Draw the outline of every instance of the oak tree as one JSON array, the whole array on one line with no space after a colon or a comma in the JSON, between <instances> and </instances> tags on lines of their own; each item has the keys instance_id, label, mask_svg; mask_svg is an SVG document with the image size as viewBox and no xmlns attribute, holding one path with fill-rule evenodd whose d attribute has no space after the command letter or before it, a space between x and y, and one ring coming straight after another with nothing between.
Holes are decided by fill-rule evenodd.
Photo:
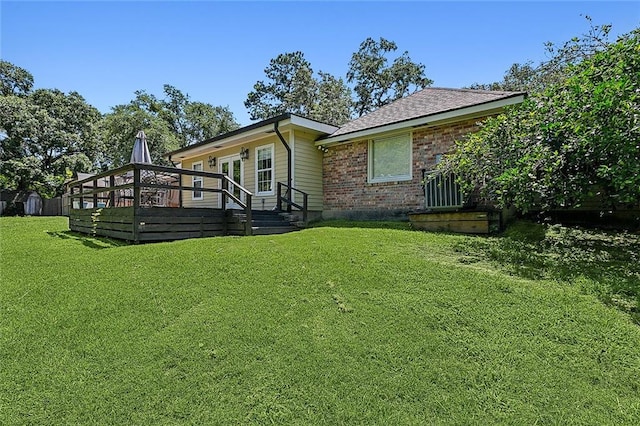
<instances>
[{"instance_id":1,"label":"oak tree","mask_svg":"<svg viewBox=\"0 0 640 426\"><path fill-rule=\"evenodd\" d=\"M391 65L388 64L388 54L397 50L397 46L395 42L380 38L378 42L371 38L368 38L362 42L358 51L352 55L347 74L347 82L354 84L355 99L354 104L355 115L359 117L378 108L430 85L434 82L425 76L425 65L413 62L406 51L394 59Z\"/></svg>"},{"instance_id":2,"label":"oak tree","mask_svg":"<svg viewBox=\"0 0 640 426\"><path fill-rule=\"evenodd\" d=\"M134 99L127 104L112 106L112 111L105 115L100 127L102 139L108 142L105 151L105 163L109 166L118 166L129 162L131 150L137 133L141 129L145 131L152 159L156 163L164 165L165 161L162 157L165 153L237 129L239 125L228 107L214 106L207 103L191 101L189 95L170 85L164 85L163 89L165 97L161 99L143 90L136 91Z\"/></svg>"},{"instance_id":3,"label":"oak tree","mask_svg":"<svg viewBox=\"0 0 640 426\"><path fill-rule=\"evenodd\" d=\"M27 71L4 61L0 69L0 80L2 84L2 94L0 98L0 186L5 189L34 190L45 196L54 196L62 193L64 181L71 171L91 171L97 167L99 155L102 147L97 131L97 126L101 118L99 111L87 103L81 95L75 92L65 93L56 89L42 89L32 90L33 78Z\"/></svg>"},{"instance_id":4,"label":"oak tree","mask_svg":"<svg viewBox=\"0 0 640 426\"><path fill-rule=\"evenodd\" d=\"M319 121L337 125L344 123L350 119L351 95L343 80L336 78L329 73L319 72L319 78L315 77L311 65L304 57L303 52L297 51L281 54L271 60L269 66L264 69L267 80L256 82L252 91L248 95L244 103L252 120L265 119L288 112L304 116Z\"/></svg>"}]
</instances>

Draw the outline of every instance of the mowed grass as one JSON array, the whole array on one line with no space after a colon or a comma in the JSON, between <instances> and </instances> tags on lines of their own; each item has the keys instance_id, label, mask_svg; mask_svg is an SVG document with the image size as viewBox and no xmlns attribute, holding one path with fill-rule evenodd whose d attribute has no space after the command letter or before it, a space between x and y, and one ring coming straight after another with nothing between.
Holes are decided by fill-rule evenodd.
<instances>
[{"instance_id":1,"label":"mowed grass","mask_svg":"<svg viewBox=\"0 0 640 426\"><path fill-rule=\"evenodd\" d=\"M0 424L490 424L640 424L640 328L624 313L564 282L511 276L482 262L464 263L463 248L469 237L391 229L319 227L287 235L233 238L229 237L129 246L69 233L64 218L0 218Z\"/></svg>"}]
</instances>

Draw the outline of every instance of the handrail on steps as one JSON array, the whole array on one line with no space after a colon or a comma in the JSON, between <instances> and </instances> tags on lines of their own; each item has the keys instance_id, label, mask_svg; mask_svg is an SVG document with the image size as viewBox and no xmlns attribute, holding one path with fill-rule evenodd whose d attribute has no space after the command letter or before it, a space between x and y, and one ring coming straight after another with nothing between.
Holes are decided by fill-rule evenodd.
<instances>
[{"instance_id":1,"label":"handrail on steps","mask_svg":"<svg viewBox=\"0 0 640 426\"><path fill-rule=\"evenodd\" d=\"M226 210L226 197L230 198L244 209L246 218L245 227L245 235L250 236L252 235L252 212L251 208L252 204L252 193L234 181L228 175L222 175L222 208ZM236 197L229 189L229 185L232 185L245 194L245 203L240 198L242 197Z\"/></svg>"},{"instance_id":2,"label":"handrail on steps","mask_svg":"<svg viewBox=\"0 0 640 426\"><path fill-rule=\"evenodd\" d=\"M302 212L303 216L303 221L306 225L308 218L308 194L298 189L292 187L282 182L277 182L277 211L283 211L282 206L283 201L287 206L286 211L290 213L292 211L292 207L294 207ZM301 194L303 198L303 202L301 206L293 200L293 192ZM283 195L282 189L284 186L287 189Z\"/></svg>"}]
</instances>

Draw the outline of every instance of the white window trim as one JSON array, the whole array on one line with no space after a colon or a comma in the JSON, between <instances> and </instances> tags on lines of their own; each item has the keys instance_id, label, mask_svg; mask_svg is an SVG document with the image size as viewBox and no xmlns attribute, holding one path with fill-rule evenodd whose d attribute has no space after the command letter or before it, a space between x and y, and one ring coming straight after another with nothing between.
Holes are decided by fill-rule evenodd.
<instances>
[{"instance_id":1,"label":"white window trim","mask_svg":"<svg viewBox=\"0 0 640 426\"><path fill-rule=\"evenodd\" d=\"M368 141L368 149L367 153L368 163L368 183L379 183L392 182L411 181L413 178L413 136L412 132L404 132L400 133L392 134L377 137ZM387 178L373 178L373 153L374 151L373 146L376 140L381 140L398 137L408 135L410 145L409 154L409 175L404 175L394 176Z\"/></svg>"},{"instance_id":2,"label":"white window trim","mask_svg":"<svg viewBox=\"0 0 640 426\"><path fill-rule=\"evenodd\" d=\"M198 181L202 183L201 187L204 187L204 178L200 176L192 176L192 186L195 187L195 181L196 183ZM204 192L202 191L197 191L201 193L199 197L195 195L196 191L192 191L191 196L192 194L192 200L203 200L204 198ZM204 168L203 161L199 161L197 162L193 162L191 168L191 169L195 171L194 166L200 165L201 167L199 171L204 171Z\"/></svg>"},{"instance_id":3,"label":"white window trim","mask_svg":"<svg viewBox=\"0 0 640 426\"><path fill-rule=\"evenodd\" d=\"M255 160L254 164L255 174L255 189L256 195L263 196L271 196L275 194L275 144L271 143L273 144L269 144L256 147L254 151L254 156ZM271 191L266 191L260 192L259 190L258 171L258 150L268 148L271 150Z\"/></svg>"}]
</instances>

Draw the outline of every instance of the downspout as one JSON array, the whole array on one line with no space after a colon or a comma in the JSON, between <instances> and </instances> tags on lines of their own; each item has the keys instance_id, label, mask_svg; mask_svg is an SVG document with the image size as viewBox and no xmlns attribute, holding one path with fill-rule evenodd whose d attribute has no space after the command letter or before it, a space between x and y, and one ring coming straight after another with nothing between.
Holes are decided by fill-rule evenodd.
<instances>
[{"instance_id":1,"label":"downspout","mask_svg":"<svg viewBox=\"0 0 640 426\"><path fill-rule=\"evenodd\" d=\"M290 147L282 135L279 131L278 126L278 120L274 124L274 130L277 135L287 151L287 197L291 202L292 173L292 152ZM287 212L291 212L291 204L287 202Z\"/></svg>"}]
</instances>

